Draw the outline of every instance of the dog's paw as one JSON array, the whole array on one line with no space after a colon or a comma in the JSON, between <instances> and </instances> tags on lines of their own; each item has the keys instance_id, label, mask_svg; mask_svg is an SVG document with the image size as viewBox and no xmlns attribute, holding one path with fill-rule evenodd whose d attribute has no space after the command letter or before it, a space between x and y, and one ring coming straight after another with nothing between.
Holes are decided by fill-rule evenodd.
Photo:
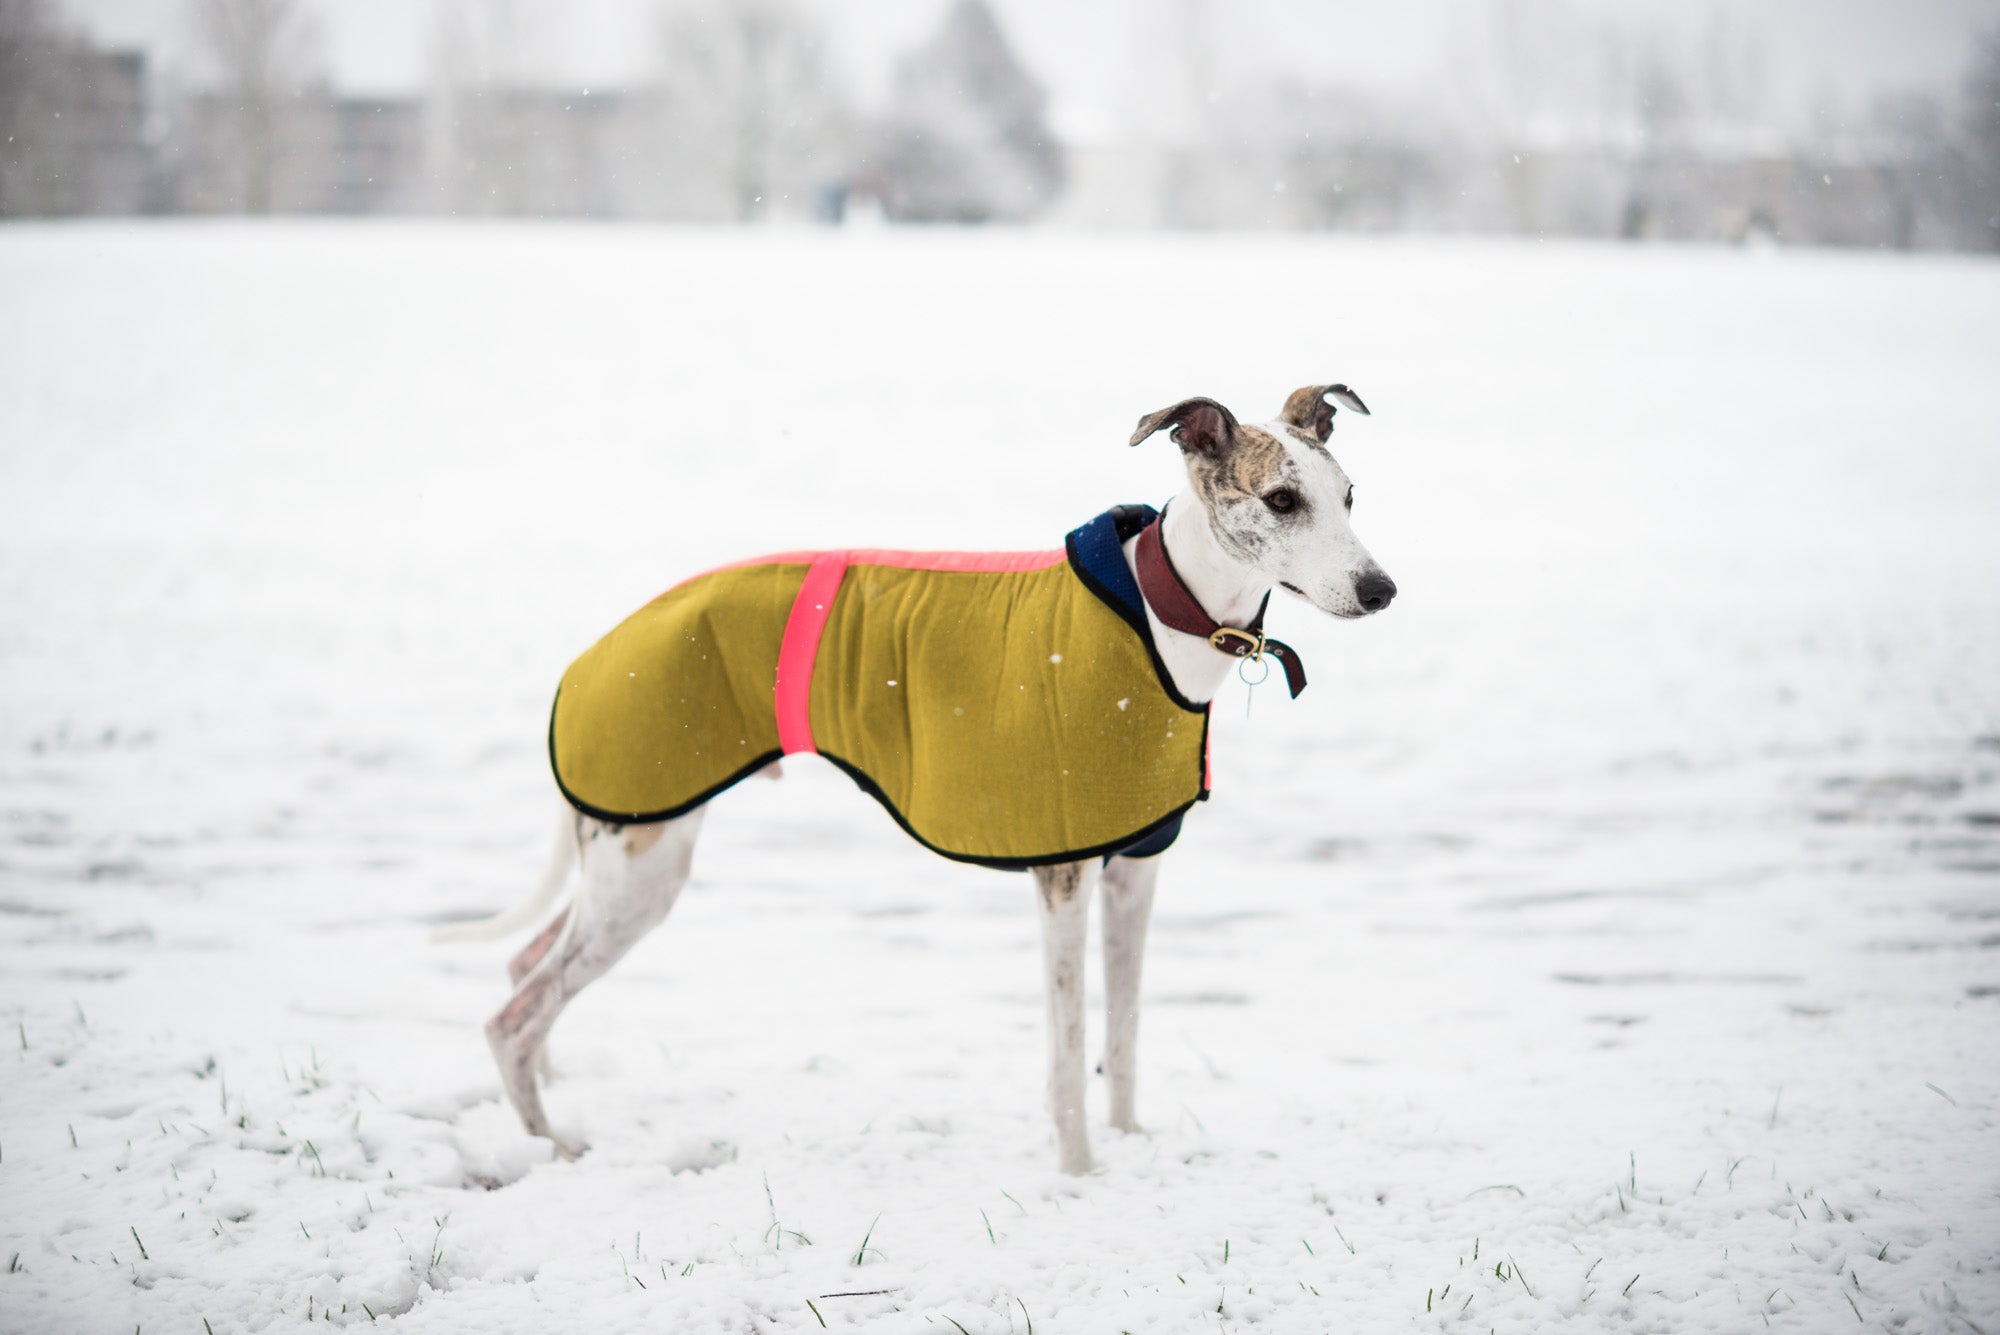
<instances>
[{"instance_id":1,"label":"dog's paw","mask_svg":"<svg viewBox=\"0 0 2000 1335\"><path fill-rule=\"evenodd\" d=\"M1083 1176L1092 1173L1095 1167L1088 1145L1058 1145L1058 1165L1060 1173L1070 1176Z\"/></svg>"}]
</instances>

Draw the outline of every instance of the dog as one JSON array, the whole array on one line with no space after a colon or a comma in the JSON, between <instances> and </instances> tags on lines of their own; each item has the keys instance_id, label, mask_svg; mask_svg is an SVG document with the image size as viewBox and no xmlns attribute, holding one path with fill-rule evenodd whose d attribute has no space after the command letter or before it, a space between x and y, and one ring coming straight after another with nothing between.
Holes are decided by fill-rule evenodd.
<instances>
[{"instance_id":1,"label":"dog","mask_svg":"<svg viewBox=\"0 0 2000 1335\"><path fill-rule=\"evenodd\" d=\"M490 920L443 929L443 939L500 936L538 920L581 864L574 894L507 967L514 993L485 1027L508 1096L529 1133L550 1139L565 1159L582 1152L554 1135L538 1093L545 1039L566 1004L665 918L686 880L707 801L788 754L819 753L842 767L917 839L949 858L1031 871L1038 890L1049 1038L1048 1095L1062 1172L1082 1174L1093 1166L1084 1116L1084 959L1089 898L1100 886L1108 1028L1101 1071L1109 1078L1111 1127L1135 1132L1135 1063L1142 953L1163 854L1208 786L1207 710L1230 669L1274 659L1296 697L1306 680L1296 652L1262 633L1263 610L1277 588L1336 618L1361 618L1387 608L1397 588L1353 533L1353 485L1327 448L1338 407L1369 414L1358 394L1338 383L1297 389L1274 420L1247 426L1213 398L1188 398L1140 419L1131 446L1167 429L1183 454L1191 489L1164 508L1120 506L1075 530L1060 551L1006 553L802 552L726 566L672 588L600 641L566 674L550 719L550 760L564 798L554 847L537 889L519 906Z\"/></svg>"}]
</instances>

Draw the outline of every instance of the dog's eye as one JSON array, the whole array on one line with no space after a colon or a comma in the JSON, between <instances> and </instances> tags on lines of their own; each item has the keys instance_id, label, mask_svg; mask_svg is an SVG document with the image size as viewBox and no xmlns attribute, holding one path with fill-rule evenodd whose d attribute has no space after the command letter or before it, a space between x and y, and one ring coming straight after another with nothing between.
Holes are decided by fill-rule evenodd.
<instances>
[{"instance_id":1,"label":"dog's eye","mask_svg":"<svg viewBox=\"0 0 2000 1335\"><path fill-rule=\"evenodd\" d=\"M1271 510L1278 513L1289 513L1297 507L1297 499L1295 493L1287 488L1280 488L1263 496L1264 501Z\"/></svg>"},{"instance_id":2,"label":"dog's eye","mask_svg":"<svg viewBox=\"0 0 2000 1335\"><path fill-rule=\"evenodd\" d=\"M1345 496L1345 507L1351 511L1354 501L1354 495L1353 488L1350 484Z\"/></svg>"}]
</instances>

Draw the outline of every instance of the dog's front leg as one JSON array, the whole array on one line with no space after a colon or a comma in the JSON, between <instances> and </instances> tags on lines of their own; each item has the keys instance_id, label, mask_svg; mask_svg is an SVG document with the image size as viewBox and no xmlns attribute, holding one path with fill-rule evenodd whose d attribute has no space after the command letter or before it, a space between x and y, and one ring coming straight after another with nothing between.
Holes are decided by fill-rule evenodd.
<instances>
[{"instance_id":1,"label":"dog's front leg","mask_svg":"<svg viewBox=\"0 0 2000 1335\"><path fill-rule=\"evenodd\" d=\"M1102 929L1107 1013L1107 1032L1103 1067L1110 1089L1110 1125L1122 1132L1137 1132L1134 1099L1140 980L1146 934L1162 857L1140 858L1114 857L1103 873Z\"/></svg>"},{"instance_id":2,"label":"dog's front leg","mask_svg":"<svg viewBox=\"0 0 2000 1335\"><path fill-rule=\"evenodd\" d=\"M1049 1032L1049 1099L1056 1130L1061 1170L1073 1174L1087 1173L1092 1167L1084 1115L1085 1069L1084 974L1089 902L1098 864L1093 860L1034 868L1039 894Z\"/></svg>"}]
</instances>

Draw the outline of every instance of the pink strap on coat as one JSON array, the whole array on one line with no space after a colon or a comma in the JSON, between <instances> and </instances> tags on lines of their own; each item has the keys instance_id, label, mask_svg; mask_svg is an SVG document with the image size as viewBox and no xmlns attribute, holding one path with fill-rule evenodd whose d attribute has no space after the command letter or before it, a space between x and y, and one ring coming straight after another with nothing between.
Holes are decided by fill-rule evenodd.
<instances>
[{"instance_id":1,"label":"pink strap on coat","mask_svg":"<svg viewBox=\"0 0 2000 1335\"><path fill-rule=\"evenodd\" d=\"M809 561L809 568L789 613L782 638L774 685L774 707L781 749L784 754L816 753L809 712L811 682L820 639L849 564L951 572L1005 573L1041 570L1067 560L1064 549L1026 552L912 552L875 549L850 549L811 553L791 553L739 563L743 565Z\"/></svg>"},{"instance_id":2,"label":"pink strap on coat","mask_svg":"<svg viewBox=\"0 0 2000 1335\"><path fill-rule=\"evenodd\" d=\"M810 684L820 638L848 563L844 551L815 554L792 607L783 633L775 680L775 713L781 749L785 755L816 752L809 716Z\"/></svg>"}]
</instances>

